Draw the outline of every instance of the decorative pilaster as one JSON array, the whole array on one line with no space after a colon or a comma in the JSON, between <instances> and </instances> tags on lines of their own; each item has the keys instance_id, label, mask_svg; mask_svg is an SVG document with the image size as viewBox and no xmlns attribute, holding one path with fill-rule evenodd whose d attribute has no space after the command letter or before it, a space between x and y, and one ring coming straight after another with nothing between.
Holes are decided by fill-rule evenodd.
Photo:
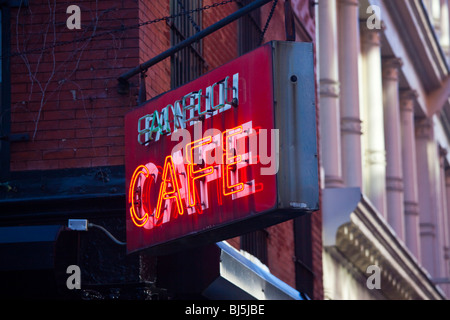
<instances>
[{"instance_id":1,"label":"decorative pilaster","mask_svg":"<svg viewBox=\"0 0 450 320\"><path fill-rule=\"evenodd\" d=\"M405 243L414 256L420 261L421 260L420 249L419 224L419 213L417 175L416 152L415 130L414 117L414 107L418 95L416 91L403 91L400 95L401 125L402 141L402 163L404 186L404 204L405 226Z\"/></svg>"},{"instance_id":2,"label":"decorative pilaster","mask_svg":"<svg viewBox=\"0 0 450 320\"><path fill-rule=\"evenodd\" d=\"M381 51L381 39L380 30L375 29L369 30L364 22L361 26L362 77L363 91L363 106L362 110L363 130L364 134L363 139L363 150L365 159L364 168L364 181L363 190L368 196L370 200L382 215L386 218L386 157L384 131L383 99L382 80Z\"/></svg>"},{"instance_id":3,"label":"decorative pilaster","mask_svg":"<svg viewBox=\"0 0 450 320\"><path fill-rule=\"evenodd\" d=\"M383 61L383 89L384 121L386 154L386 190L387 212L387 220L401 240L405 240L404 213L403 178L402 159L401 133L400 126L399 77L399 71L403 64L400 58L388 58Z\"/></svg>"},{"instance_id":4,"label":"decorative pilaster","mask_svg":"<svg viewBox=\"0 0 450 320\"><path fill-rule=\"evenodd\" d=\"M441 28L440 43L448 62L449 62L450 65L450 1L448 0L441 0L441 9L442 7L441 14Z\"/></svg>"},{"instance_id":5,"label":"decorative pilaster","mask_svg":"<svg viewBox=\"0 0 450 320\"><path fill-rule=\"evenodd\" d=\"M426 118L421 118L416 121L416 153L418 180L419 208L420 222L421 258L422 265L430 272L432 277L439 277L439 251L437 223L436 219L438 211L438 202L436 198L436 188L437 184L436 177L436 172L438 164L436 160L437 154L437 149L434 140L432 119Z\"/></svg>"},{"instance_id":6,"label":"decorative pilaster","mask_svg":"<svg viewBox=\"0 0 450 320\"><path fill-rule=\"evenodd\" d=\"M445 167L445 196L447 200L447 209L446 213L447 217L447 222L446 226L447 230L450 230L450 167L446 166L448 167ZM446 268L447 273L447 277L450 277L450 243L449 243L448 243L444 250L444 257L446 262L447 270ZM448 288L447 294L450 294L450 288ZM450 242L450 238L449 241Z\"/></svg>"},{"instance_id":7,"label":"decorative pilaster","mask_svg":"<svg viewBox=\"0 0 450 320\"><path fill-rule=\"evenodd\" d=\"M326 1L319 1L319 54L320 76L320 123L321 145L321 155L322 163L325 173L325 187L329 188L342 187L341 144L340 133L339 86L338 63L337 18L336 14L337 10L337 5L336 0L328 0Z\"/></svg>"},{"instance_id":8,"label":"decorative pilaster","mask_svg":"<svg viewBox=\"0 0 450 320\"><path fill-rule=\"evenodd\" d=\"M438 145L439 166L438 177L438 181L439 185L437 197L439 201L439 206L437 220L439 236L438 238L440 250L439 254L440 272L440 276L445 278L449 277L447 262L446 257L447 248L449 248L449 233L448 224L449 218L447 214L448 210L447 211L448 202L446 196L447 196L446 189L446 179L445 175L446 159L448 153L446 149Z\"/></svg>"},{"instance_id":9,"label":"decorative pilaster","mask_svg":"<svg viewBox=\"0 0 450 320\"><path fill-rule=\"evenodd\" d=\"M341 112L342 165L343 179L346 187L362 187L362 178L361 137L362 133L360 113L359 80L359 66L360 46L356 45L360 43L359 20L359 0L339 0L339 18L338 22L340 35L345 35L340 38L339 53L339 75L341 86L340 108Z\"/></svg>"}]
</instances>

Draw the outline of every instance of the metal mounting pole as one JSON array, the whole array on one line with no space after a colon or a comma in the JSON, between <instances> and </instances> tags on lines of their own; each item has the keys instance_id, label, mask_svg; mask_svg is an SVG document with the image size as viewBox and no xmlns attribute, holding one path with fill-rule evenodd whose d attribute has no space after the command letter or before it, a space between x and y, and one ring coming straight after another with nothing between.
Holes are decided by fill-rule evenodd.
<instances>
[{"instance_id":1,"label":"metal mounting pole","mask_svg":"<svg viewBox=\"0 0 450 320\"><path fill-rule=\"evenodd\" d=\"M125 92L124 87L128 85L128 79L137 74L145 70L185 48L197 41L218 30L241 17L273 0L255 0L248 5L242 8L221 20L199 32L167 50L151 59L128 71L118 77L119 85L119 93Z\"/></svg>"}]
</instances>

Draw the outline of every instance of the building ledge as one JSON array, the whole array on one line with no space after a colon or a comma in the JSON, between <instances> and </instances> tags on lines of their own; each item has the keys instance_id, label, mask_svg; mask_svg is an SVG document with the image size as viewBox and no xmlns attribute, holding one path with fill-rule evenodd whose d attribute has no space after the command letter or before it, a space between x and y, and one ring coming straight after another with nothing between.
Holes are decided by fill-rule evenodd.
<instances>
[{"instance_id":1,"label":"building ledge","mask_svg":"<svg viewBox=\"0 0 450 320\"><path fill-rule=\"evenodd\" d=\"M0 227L0 251L2 259L0 261L0 271L23 270L32 270L53 269L55 257L54 252L54 246L60 232L64 227L60 225L42 225L38 226L26 226Z\"/></svg>"},{"instance_id":2,"label":"building ledge","mask_svg":"<svg viewBox=\"0 0 450 320\"><path fill-rule=\"evenodd\" d=\"M226 242L223 241L216 244L221 249L220 262L220 275L202 294L211 299L226 299L235 298L249 300L257 299L258 300L305 300L301 293L271 274L267 267L258 261L252 261L246 257Z\"/></svg>"},{"instance_id":3,"label":"building ledge","mask_svg":"<svg viewBox=\"0 0 450 320\"><path fill-rule=\"evenodd\" d=\"M168 255L158 256L157 267L157 277L156 287L167 289L167 294L171 299L194 300L200 299L219 300L310 300L307 295L298 291L270 273L269 268L255 258L241 251L237 250L226 242L222 241L218 243L181 251Z\"/></svg>"},{"instance_id":4,"label":"building ledge","mask_svg":"<svg viewBox=\"0 0 450 320\"><path fill-rule=\"evenodd\" d=\"M427 14L425 7L418 1L384 1L389 13L392 14L397 28L404 39L403 43L407 48L409 53L413 59L416 68L424 81L423 83L428 91L438 88L443 80L448 76L448 68L445 55L440 45Z\"/></svg>"},{"instance_id":5,"label":"building ledge","mask_svg":"<svg viewBox=\"0 0 450 320\"><path fill-rule=\"evenodd\" d=\"M362 274L366 274L367 269L371 264L379 267L381 271L381 294L389 299L399 300L404 299L430 299L434 300L445 299L445 295L440 288L433 283L429 274L421 266L405 245L398 238L393 230L365 196L361 192L360 188L343 188L339 189L323 189L323 244L325 249L337 250Z\"/></svg>"},{"instance_id":6,"label":"building ledge","mask_svg":"<svg viewBox=\"0 0 450 320\"><path fill-rule=\"evenodd\" d=\"M95 216L109 216L113 215L122 216L125 209L125 171L123 165L113 167L106 167L52 170L13 172L9 180L0 184L0 225L4 226L24 224L37 224L55 222L59 223L64 220L77 215L88 218Z\"/></svg>"}]
</instances>

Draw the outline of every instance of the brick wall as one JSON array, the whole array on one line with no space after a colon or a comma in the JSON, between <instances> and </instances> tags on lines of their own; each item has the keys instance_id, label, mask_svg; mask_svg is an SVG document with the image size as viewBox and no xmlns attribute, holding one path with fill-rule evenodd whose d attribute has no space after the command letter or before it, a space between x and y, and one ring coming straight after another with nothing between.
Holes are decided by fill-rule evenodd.
<instances>
[{"instance_id":1,"label":"brick wall","mask_svg":"<svg viewBox=\"0 0 450 320\"><path fill-rule=\"evenodd\" d=\"M315 274L313 285L314 289L314 294L312 298L315 300L324 300L323 283L323 275L322 252L323 249L322 244L322 211L315 212L312 217L312 221L311 225L312 229L312 268Z\"/></svg>"},{"instance_id":2,"label":"brick wall","mask_svg":"<svg viewBox=\"0 0 450 320\"><path fill-rule=\"evenodd\" d=\"M139 63L145 62L170 48L170 29L166 22L163 21L158 23L142 26L139 30ZM152 67L147 72L146 84L147 100L171 89L170 74L170 57ZM156 19L161 17L170 15L170 1L155 1L139 0L139 22L144 22ZM139 77L135 76L136 80Z\"/></svg>"},{"instance_id":3,"label":"brick wall","mask_svg":"<svg viewBox=\"0 0 450 320\"><path fill-rule=\"evenodd\" d=\"M31 141L11 144L11 171L89 167L124 164L124 146L123 115L136 104L136 90L131 90L129 95L124 96L117 93L117 76L137 64L139 51L138 44L139 30L135 29L118 32L112 32L96 38L91 36L109 30L137 23L136 6L135 1L84 1L80 4L82 25L81 30L70 30L66 28L66 8L73 2L63 1L30 1L30 6L11 10L11 51L22 54L11 58L11 104L12 133L29 133ZM42 51L42 47L48 47L63 41L69 41L80 38L84 40Z\"/></svg>"},{"instance_id":4,"label":"brick wall","mask_svg":"<svg viewBox=\"0 0 450 320\"><path fill-rule=\"evenodd\" d=\"M294 249L294 243L293 220L268 228L269 235L268 240L268 255L269 267L272 273L273 274L294 288L296 287L295 270L295 266L293 258L295 256Z\"/></svg>"},{"instance_id":5,"label":"brick wall","mask_svg":"<svg viewBox=\"0 0 450 320\"><path fill-rule=\"evenodd\" d=\"M66 26L66 7L73 3L58 0L42 1L31 1L29 7L16 8L11 11L11 51L22 55L11 57L11 65L12 133L28 133L32 139L28 142L11 144L11 171L89 167L124 164L123 115L136 106L140 79L135 75L131 80L130 94L124 96L117 93L117 77L122 73L170 48L170 28L164 21L134 29L108 33L100 37L94 37L103 32L169 15L169 1L156 1L149 5L148 1L83 1L81 5L82 30L69 30ZM204 39L203 51L206 62L205 72L217 67L237 57L237 21ZM170 59L166 59L148 70L146 79L147 97L149 99L170 89ZM238 7L234 2L226 5L203 12L203 26L206 27L235 11ZM282 19L282 6L279 5L266 38L271 39L282 39L283 32L276 21ZM79 38L83 40L43 51L39 49ZM263 8L264 20L270 8L270 4ZM206 0L204 5L213 4L214 0Z\"/></svg>"},{"instance_id":6,"label":"brick wall","mask_svg":"<svg viewBox=\"0 0 450 320\"><path fill-rule=\"evenodd\" d=\"M203 56L206 62L204 72L209 71L237 57L237 21L214 33L203 39ZM139 29L139 63L145 62L170 48L170 26L165 22L153 24L144 26ZM171 89L170 84L170 57L147 70L146 85L147 99L150 99L158 95ZM151 6L147 0L139 0L139 22L143 22L170 15L170 2L166 1L152 2ZM235 3L231 3L217 8L213 8L202 12L202 20L203 28L207 27L235 11L237 7ZM206 6L216 2L212 0L206 0L203 5Z\"/></svg>"},{"instance_id":7,"label":"brick wall","mask_svg":"<svg viewBox=\"0 0 450 320\"><path fill-rule=\"evenodd\" d=\"M238 26L238 22L236 21L203 39L203 51L206 62L206 71L211 70L237 57L238 55L237 36ZM218 8L209 10L203 12L203 29L224 18L237 10L238 6L234 3L230 3ZM206 0L203 5L210 5L218 1L215 0Z\"/></svg>"}]
</instances>

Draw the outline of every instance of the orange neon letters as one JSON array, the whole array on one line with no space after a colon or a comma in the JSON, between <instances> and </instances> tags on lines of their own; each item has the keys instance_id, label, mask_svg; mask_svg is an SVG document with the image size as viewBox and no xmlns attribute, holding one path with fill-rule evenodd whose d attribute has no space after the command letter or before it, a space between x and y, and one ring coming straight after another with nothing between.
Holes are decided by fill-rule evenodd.
<instances>
[{"instance_id":1,"label":"orange neon letters","mask_svg":"<svg viewBox=\"0 0 450 320\"><path fill-rule=\"evenodd\" d=\"M166 156L164 167L161 184L160 188L155 215L156 222L160 219L161 215L161 209L163 200L176 199L178 214L181 215L184 213L179 186L172 158L172 156ZM170 175L170 177L167 176Z\"/></svg>"},{"instance_id":2,"label":"orange neon letters","mask_svg":"<svg viewBox=\"0 0 450 320\"><path fill-rule=\"evenodd\" d=\"M196 186L196 181L212 174L212 179L204 181L206 187L207 181L220 179L217 184L217 201L219 205L223 205L223 197L242 192L237 198L244 197L263 190L263 185L254 181L246 182L248 178L245 170L241 173L239 169L244 167L243 161L250 162L250 154L236 154L244 151L236 145L244 132L244 126L239 126L221 133L223 155L221 164L216 163L196 169L195 153L199 152L203 165L205 163L202 147L213 143L213 136L208 136L188 144L185 148L186 166L186 180L187 188L184 189L184 182L178 180L180 173L176 171L172 155L166 156L163 168L152 163L138 166L132 176L128 196L130 208L130 215L133 223L138 227L143 227L154 213L154 221L153 226L158 226L179 215L183 215L184 209L195 208L200 214L203 212L201 198ZM162 170L161 180L155 212L151 212L149 186L157 180L157 176L150 173L152 165L156 171ZM167 214L171 215L172 205L177 205L175 216L163 216ZM174 200L166 207L165 200ZM180 182L183 183L183 188L180 187ZM219 174L215 171L219 167Z\"/></svg>"},{"instance_id":3,"label":"orange neon letters","mask_svg":"<svg viewBox=\"0 0 450 320\"><path fill-rule=\"evenodd\" d=\"M200 179L204 177L214 173L214 166L209 166L198 170L194 170L193 152L195 148L199 148L204 145L206 145L212 142L212 135L205 138L195 141L186 145L186 156L188 164L187 168L188 192L188 203L190 207L196 206L195 187L195 180Z\"/></svg>"},{"instance_id":4,"label":"orange neon letters","mask_svg":"<svg viewBox=\"0 0 450 320\"><path fill-rule=\"evenodd\" d=\"M239 134L243 133L243 128L244 127L241 126L228 130L223 133L224 156L223 173L223 193L225 196L240 192L244 190L244 183L236 183L230 186L230 178L229 171L233 170L232 166L235 166L237 172L237 167L238 163L242 161L241 154L236 156L231 151L229 147L230 138ZM229 132L233 132L229 134Z\"/></svg>"},{"instance_id":5,"label":"orange neon letters","mask_svg":"<svg viewBox=\"0 0 450 320\"><path fill-rule=\"evenodd\" d=\"M136 212L135 204L135 200L136 184L137 180L141 174L145 177L145 179L149 177L149 171L145 165L139 165L132 176L129 191L130 213L133 222L136 226L141 227L147 223L149 216L146 211L143 216L139 217ZM144 187L144 183L141 183L141 188L139 197L142 202L142 192L143 192L142 188ZM142 204L141 207L145 207Z\"/></svg>"}]
</instances>

